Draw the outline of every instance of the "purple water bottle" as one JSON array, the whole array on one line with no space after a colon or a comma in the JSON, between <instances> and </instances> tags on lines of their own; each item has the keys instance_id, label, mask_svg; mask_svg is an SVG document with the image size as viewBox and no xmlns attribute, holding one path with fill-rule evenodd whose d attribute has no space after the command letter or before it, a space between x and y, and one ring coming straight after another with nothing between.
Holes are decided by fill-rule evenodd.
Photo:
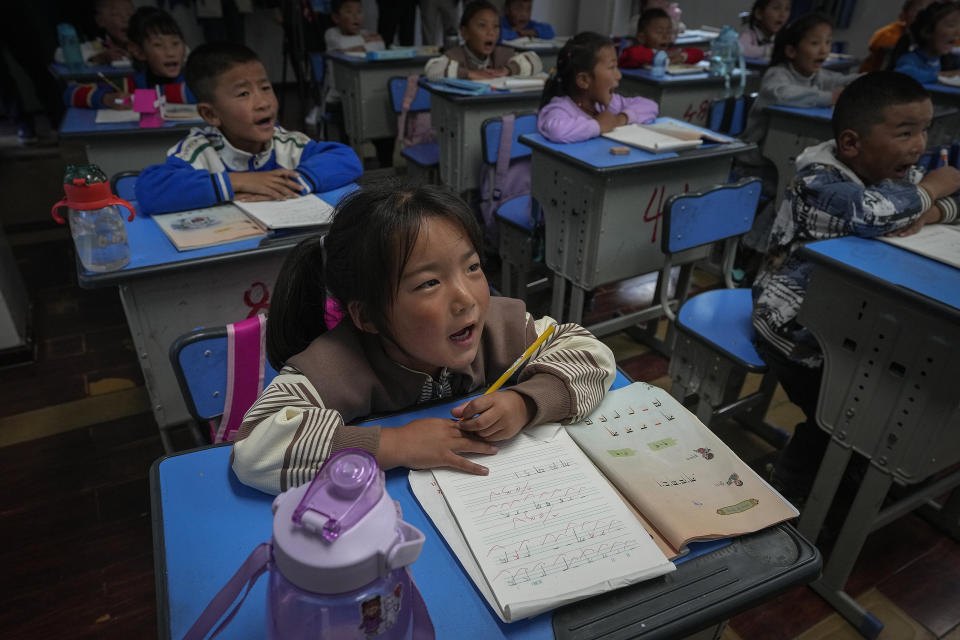
<instances>
[{"instance_id":1,"label":"purple water bottle","mask_svg":"<svg viewBox=\"0 0 960 640\"><path fill-rule=\"evenodd\" d=\"M264 570L269 569L266 637L271 640L313 638L404 640L433 640L434 631L421 596L407 569L418 557L425 539L421 532L401 519L400 507L386 492L384 475L371 453L351 448L328 459L312 482L278 495L273 503L274 522L272 542L258 547L186 634L185 639L203 638L245 583L255 580Z\"/></svg>"}]
</instances>

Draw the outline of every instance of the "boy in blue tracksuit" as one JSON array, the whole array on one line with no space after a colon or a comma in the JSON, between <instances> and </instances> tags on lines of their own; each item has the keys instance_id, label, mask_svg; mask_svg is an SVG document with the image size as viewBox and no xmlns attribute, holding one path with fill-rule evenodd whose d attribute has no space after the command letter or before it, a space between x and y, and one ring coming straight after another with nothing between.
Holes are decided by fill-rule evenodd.
<instances>
[{"instance_id":1,"label":"boy in blue tracksuit","mask_svg":"<svg viewBox=\"0 0 960 640\"><path fill-rule=\"evenodd\" d=\"M278 103L265 69L253 51L242 45L231 43L212 43L200 46L189 56L185 73L188 85L197 97L199 113L208 126L193 129L187 137L169 151L166 163L146 168L137 179L136 194L140 212L147 215L205 207L230 200L255 201L284 199L334 189L356 180L362 173L362 163L351 148L338 143L312 141L306 134L286 130L276 123Z\"/></svg>"},{"instance_id":2,"label":"boy in blue tracksuit","mask_svg":"<svg viewBox=\"0 0 960 640\"><path fill-rule=\"evenodd\" d=\"M554 28L549 24L531 20L533 0L506 0L500 22L500 41L508 41L523 37L533 37L543 39L551 39L555 37Z\"/></svg>"},{"instance_id":3,"label":"boy in blue tracksuit","mask_svg":"<svg viewBox=\"0 0 960 640\"><path fill-rule=\"evenodd\" d=\"M773 223L767 259L753 286L755 342L758 351L777 376L792 402L802 409L808 421L800 423L776 463L771 481L791 502L802 503L809 492L830 437L814 422L824 358L814 335L797 320L813 266L797 252L808 242L850 235L866 237L914 234L927 224L958 222L958 191L960 187L960 170L944 166L925 174L915 164L925 150L933 109L928 92L914 79L896 72L873 72L853 81L839 96L833 114L834 139L808 148L797 158L797 172Z\"/></svg>"}]
</instances>

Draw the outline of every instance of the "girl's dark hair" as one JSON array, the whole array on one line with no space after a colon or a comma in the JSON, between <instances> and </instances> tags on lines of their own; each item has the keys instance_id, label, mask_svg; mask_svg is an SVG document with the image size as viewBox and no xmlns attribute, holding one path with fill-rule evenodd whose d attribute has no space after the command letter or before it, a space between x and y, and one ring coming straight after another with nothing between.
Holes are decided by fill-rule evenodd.
<instances>
[{"instance_id":1,"label":"girl's dark hair","mask_svg":"<svg viewBox=\"0 0 960 640\"><path fill-rule=\"evenodd\" d=\"M148 37L155 35L174 35L183 40L183 35L176 21L170 14L163 10L155 7L139 7L130 18L127 32L129 41L142 46Z\"/></svg>"},{"instance_id":2,"label":"girl's dark hair","mask_svg":"<svg viewBox=\"0 0 960 640\"><path fill-rule=\"evenodd\" d=\"M492 3L486 0L473 0L466 4L460 19L460 27L462 28L467 26L472 18L478 13L483 10L489 10L495 13L499 19L500 12Z\"/></svg>"},{"instance_id":3,"label":"girl's dark hair","mask_svg":"<svg viewBox=\"0 0 960 640\"><path fill-rule=\"evenodd\" d=\"M556 68L545 84L540 104L541 108L550 102L556 96L569 96L576 92L576 75L582 72L592 73L596 63L597 54L603 47L614 46L612 41L607 37L594 32L581 32L566 42L558 54Z\"/></svg>"},{"instance_id":4,"label":"girl's dark hair","mask_svg":"<svg viewBox=\"0 0 960 640\"><path fill-rule=\"evenodd\" d=\"M939 0L932 3L919 12L907 31L898 41L889 57L888 70L892 70L900 57L910 51L914 44L922 48L933 36L937 23L948 15L956 11L960 11L960 5L956 2ZM941 57L941 65L944 70L949 70L955 66L953 56L949 53Z\"/></svg>"},{"instance_id":5,"label":"girl's dark hair","mask_svg":"<svg viewBox=\"0 0 960 640\"><path fill-rule=\"evenodd\" d=\"M787 25L778 32L775 38L774 48L771 58L770 67L789 61L786 55L786 47L791 46L796 48L807 33L816 27L824 24L834 29L833 21L825 14L817 12L812 12L801 16Z\"/></svg>"},{"instance_id":6,"label":"girl's dark hair","mask_svg":"<svg viewBox=\"0 0 960 640\"><path fill-rule=\"evenodd\" d=\"M325 312L328 293L338 300L347 316L341 321L350 322L348 304L358 302L366 319L372 322L382 334L391 336L386 319L396 297L400 278L426 219L434 217L446 219L460 226L479 254L483 251L482 234L474 214L465 202L447 188L430 185L416 186L391 180L365 187L349 196L338 205L329 231L325 237L315 236L300 243L289 253L277 277L267 322L266 345L268 360L277 370L292 356L306 349L313 340L327 331Z\"/></svg>"},{"instance_id":7,"label":"girl's dark hair","mask_svg":"<svg viewBox=\"0 0 960 640\"><path fill-rule=\"evenodd\" d=\"M759 22L756 17L756 13L765 9L773 0L755 0L751 8L749 13L743 21L751 28L755 29L759 27Z\"/></svg>"}]
</instances>

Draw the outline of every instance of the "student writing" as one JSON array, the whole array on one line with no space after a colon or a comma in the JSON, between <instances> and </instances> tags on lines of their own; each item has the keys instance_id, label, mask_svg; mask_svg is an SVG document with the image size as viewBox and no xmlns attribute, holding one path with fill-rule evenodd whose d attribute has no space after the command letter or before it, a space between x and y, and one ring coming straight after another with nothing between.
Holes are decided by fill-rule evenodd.
<instances>
[{"instance_id":1,"label":"student writing","mask_svg":"<svg viewBox=\"0 0 960 640\"><path fill-rule=\"evenodd\" d=\"M658 107L654 101L640 97L625 98L615 92L622 76L617 66L616 51L610 39L592 32L583 32L570 39L558 53L557 68L545 85L537 125L538 131L553 142L569 143L587 140L625 124L650 122L657 117Z\"/></svg>"},{"instance_id":2,"label":"student writing","mask_svg":"<svg viewBox=\"0 0 960 640\"><path fill-rule=\"evenodd\" d=\"M555 32L552 26L547 23L535 21L531 19L533 0L506 0L503 10L504 14L500 20L500 41L507 40L512 40L523 37L546 39L551 39L555 37Z\"/></svg>"},{"instance_id":3,"label":"student writing","mask_svg":"<svg viewBox=\"0 0 960 640\"><path fill-rule=\"evenodd\" d=\"M500 16L495 7L485 0L472 0L464 8L460 23L460 33L465 45L445 51L443 55L429 60L425 66L425 76L430 80L439 80L445 77L479 80L508 75L527 76L542 72L542 63L535 51L519 52L510 47L499 46Z\"/></svg>"},{"instance_id":4,"label":"student writing","mask_svg":"<svg viewBox=\"0 0 960 640\"><path fill-rule=\"evenodd\" d=\"M960 187L960 171L946 166L925 174L915 164L925 150L933 109L928 93L911 77L891 72L873 72L851 83L839 97L833 114L834 139L806 149L797 159L797 172L779 209L771 233L770 252L753 289L754 306L753 317L758 352L776 374L791 400L803 410L807 421L798 425L775 465L773 483L794 504L802 503L810 489L830 436L816 426L815 418L823 358L815 337L796 319L810 279L811 264L797 253L808 242L850 235L865 237L912 234L928 223L958 223L957 191Z\"/></svg>"},{"instance_id":5,"label":"student writing","mask_svg":"<svg viewBox=\"0 0 960 640\"><path fill-rule=\"evenodd\" d=\"M316 142L299 132L285 130L276 122L278 103L265 68L254 52L245 46L231 43L201 45L191 54L186 67L187 82L199 99L198 111L208 126L191 130L187 137L170 150L165 163L146 168L137 179L136 192L141 213L148 215L204 207L235 199L252 201L281 199L337 188L355 180L362 174L362 165L353 150L339 143Z\"/></svg>"},{"instance_id":6,"label":"student writing","mask_svg":"<svg viewBox=\"0 0 960 640\"><path fill-rule=\"evenodd\" d=\"M671 64L696 63L704 58L704 54L701 49L694 47L680 49L669 47L673 40L673 27L669 16L663 9L648 9L641 14L637 22L637 31L636 36L637 45L625 48L620 54L619 66L626 68L634 68L651 64L657 51L666 51Z\"/></svg>"},{"instance_id":7,"label":"student writing","mask_svg":"<svg viewBox=\"0 0 960 640\"><path fill-rule=\"evenodd\" d=\"M950 53L960 37L960 5L956 2L947 2L939 1L931 4L918 13L907 34L901 37L891 56L894 62L893 69L910 76L924 84L937 82L939 75L954 76L960 74L960 69L956 69L957 61Z\"/></svg>"},{"instance_id":8,"label":"student writing","mask_svg":"<svg viewBox=\"0 0 960 640\"><path fill-rule=\"evenodd\" d=\"M197 102L184 81L183 68L187 49L180 30L175 20L165 11L151 7L142 7L135 12L129 21L128 34L131 49L137 62L138 70L133 76L113 80L117 87L107 83L72 84L67 87L64 97L67 106L83 108L105 108L128 110L132 108L131 95L136 88L145 89L159 86L169 102L191 103Z\"/></svg>"},{"instance_id":9,"label":"student writing","mask_svg":"<svg viewBox=\"0 0 960 640\"><path fill-rule=\"evenodd\" d=\"M791 0L755 0L745 24L739 35L739 39L744 57L770 60L773 52L775 37L790 18Z\"/></svg>"},{"instance_id":10,"label":"student writing","mask_svg":"<svg viewBox=\"0 0 960 640\"><path fill-rule=\"evenodd\" d=\"M267 326L267 357L280 372L244 417L234 445L232 465L240 481L272 494L311 480L327 457L345 448L358 447L374 453L383 469L449 467L481 475L487 469L459 453L496 453L495 442L509 438L526 426L556 421L575 422L595 408L612 383L616 369L611 351L579 325L562 323L518 372L514 386L475 398L453 409L451 419L432 418L415 420L395 429L351 426L354 420L370 414L403 410L431 400L479 392L499 377L555 321L532 318L520 300L491 296L481 264L482 233L471 209L445 188L389 183L357 191L339 206L326 239L307 240L292 251L279 273ZM347 311L347 318L328 331L322 315L328 290Z\"/></svg>"}]
</instances>

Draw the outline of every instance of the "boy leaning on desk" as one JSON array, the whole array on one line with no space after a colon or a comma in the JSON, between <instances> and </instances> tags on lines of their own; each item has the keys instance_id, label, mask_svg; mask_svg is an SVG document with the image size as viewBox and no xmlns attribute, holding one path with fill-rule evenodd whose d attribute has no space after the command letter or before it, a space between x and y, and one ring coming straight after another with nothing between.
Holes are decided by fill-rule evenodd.
<instances>
[{"instance_id":1,"label":"boy leaning on desk","mask_svg":"<svg viewBox=\"0 0 960 640\"><path fill-rule=\"evenodd\" d=\"M362 174L361 162L353 150L339 143L313 141L306 134L286 130L276 122L278 103L265 68L254 52L245 46L233 43L203 44L190 54L186 67L186 81L198 101L198 112L208 126L192 129L185 139L169 150L166 162L146 168L137 179L136 194L140 212L147 215L201 208L232 200L252 201L277 200L334 189L354 181Z\"/></svg>"},{"instance_id":2,"label":"boy leaning on desk","mask_svg":"<svg viewBox=\"0 0 960 640\"><path fill-rule=\"evenodd\" d=\"M913 234L929 223L957 224L960 171L947 165L924 174L916 164L925 150L933 109L929 94L914 78L895 72L873 72L853 81L839 96L833 114L834 139L809 147L797 158L797 172L778 211L771 232L769 253L753 286L755 342L757 350L776 375L792 402L801 408L808 420L799 424L778 459L771 480L775 487L797 506L806 501L830 436L816 426L815 418L824 357L814 336L796 320L809 282L812 265L797 251L808 242L850 235L865 237Z\"/></svg>"}]
</instances>

